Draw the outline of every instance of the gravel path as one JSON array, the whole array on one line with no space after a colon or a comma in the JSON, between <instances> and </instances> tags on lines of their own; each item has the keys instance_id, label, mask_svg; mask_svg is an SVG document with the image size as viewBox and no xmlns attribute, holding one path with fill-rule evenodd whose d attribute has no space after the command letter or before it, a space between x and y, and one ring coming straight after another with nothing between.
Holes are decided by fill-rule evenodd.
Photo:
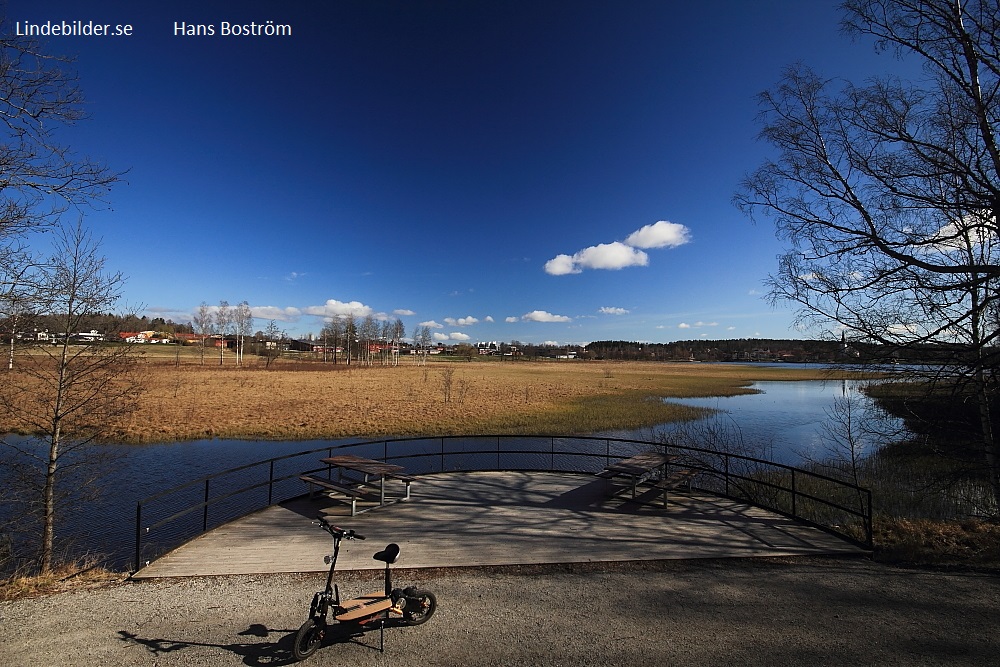
<instances>
[{"instance_id":1,"label":"gravel path","mask_svg":"<svg viewBox=\"0 0 1000 667\"><path fill-rule=\"evenodd\" d=\"M437 593L439 612L422 627L387 629L385 654L377 652L378 632L321 648L306 665L372 665L700 665L1000 665L1000 634L996 633L1000 596L1000 576L969 573L945 573L890 568L859 559L688 561L597 567L397 572L396 584L416 583ZM290 636L305 618L311 596L324 582L319 575L265 575L145 581L0 604L0 666L183 665L279 665L291 663ZM377 574L351 573L340 585L346 594L378 589Z\"/></svg>"}]
</instances>

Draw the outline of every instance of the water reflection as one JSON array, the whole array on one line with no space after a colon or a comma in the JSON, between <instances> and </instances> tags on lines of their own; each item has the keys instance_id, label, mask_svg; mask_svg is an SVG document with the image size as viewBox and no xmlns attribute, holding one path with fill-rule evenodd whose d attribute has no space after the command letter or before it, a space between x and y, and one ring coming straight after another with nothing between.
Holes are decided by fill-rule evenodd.
<instances>
[{"instance_id":1,"label":"water reflection","mask_svg":"<svg viewBox=\"0 0 1000 667\"><path fill-rule=\"evenodd\" d=\"M801 465L809 461L827 458L835 446L827 430L834 425L830 420L836 399L849 399L860 412L855 418L861 419L881 413L860 390L863 382L842 380L830 381L790 381L756 382L751 387L761 392L739 396L670 400L680 404L714 409L720 412L707 419L718 425L720 429L738 433L745 442L760 450L764 458L791 465ZM677 426L666 425L662 429L668 433Z\"/></svg>"}]
</instances>

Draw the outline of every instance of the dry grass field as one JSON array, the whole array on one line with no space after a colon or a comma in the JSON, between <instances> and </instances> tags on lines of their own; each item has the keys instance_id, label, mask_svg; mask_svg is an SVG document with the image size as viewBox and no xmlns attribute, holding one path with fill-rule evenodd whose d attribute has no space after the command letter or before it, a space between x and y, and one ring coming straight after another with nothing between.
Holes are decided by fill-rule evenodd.
<instances>
[{"instance_id":1,"label":"dry grass field","mask_svg":"<svg viewBox=\"0 0 1000 667\"><path fill-rule=\"evenodd\" d=\"M319 364L283 364L268 368L175 364L147 361L139 409L119 435L129 441L154 441L216 437L226 438L295 439L474 433L589 433L602 430L636 428L700 416L700 411L664 402L660 398L729 395L745 392L749 382L759 379L802 379L822 377L822 371L727 365L578 362L434 362L420 367L406 360L396 367Z\"/></svg>"},{"instance_id":2,"label":"dry grass field","mask_svg":"<svg viewBox=\"0 0 1000 667\"><path fill-rule=\"evenodd\" d=\"M140 363L138 408L127 421L114 427L113 441L150 442L214 438L268 439L279 440L477 433L589 433L613 429L636 429L700 416L699 410L665 402L661 398L730 395L746 392L752 380L790 380L829 377L822 371L753 366L686 363L628 363L569 361L463 361L435 359L422 366L404 358L398 366L367 366L279 360L266 369L257 359L244 366L219 365L217 356L207 356L204 363L189 353L183 356L144 354ZM0 421L0 430L24 432L21 424Z\"/></svg>"}]
</instances>

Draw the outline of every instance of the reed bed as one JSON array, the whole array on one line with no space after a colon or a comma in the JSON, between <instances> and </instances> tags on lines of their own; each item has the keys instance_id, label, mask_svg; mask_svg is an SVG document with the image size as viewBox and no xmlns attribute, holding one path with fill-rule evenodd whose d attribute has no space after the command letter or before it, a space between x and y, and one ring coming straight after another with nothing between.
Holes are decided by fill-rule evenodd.
<instances>
[{"instance_id":1,"label":"reed bed","mask_svg":"<svg viewBox=\"0 0 1000 667\"><path fill-rule=\"evenodd\" d=\"M726 396L749 392L748 385L755 380L800 380L826 378L826 371L738 365L560 361L542 362L457 361L435 360L421 367L405 359L399 366L365 366L324 363L281 363L245 366L217 365L218 358L207 357L204 366L197 357L186 356L177 362L169 357L151 357L142 361L141 386L137 389L138 409L123 423L111 425L111 440L139 443L214 438L282 440L416 435L507 434L573 434L615 429L637 429L703 416L703 410L671 404L663 398ZM0 426L6 432L24 431L14 416L6 415Z\"/></svg>"}]
</instances>

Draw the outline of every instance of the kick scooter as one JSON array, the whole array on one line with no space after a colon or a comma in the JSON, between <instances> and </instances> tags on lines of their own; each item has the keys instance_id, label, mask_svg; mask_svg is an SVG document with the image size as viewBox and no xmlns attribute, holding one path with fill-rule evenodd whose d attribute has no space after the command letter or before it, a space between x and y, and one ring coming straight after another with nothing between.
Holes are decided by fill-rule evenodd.
<instances>
[{"instance_id":1,"label":"kick scooter","mask_svg":"<svg viewBox=\"0 0 1000 667\"><path fill-rule=\"evenodd\" d=\"M332 582L342 540L362 540L366 538L352 530L346 530L330 524L323 516L315 522L333 537L333 556L326 556L325 560L330 566L324 590L316 593L313 598L308 618L299 629L294 639L293 654L296 660L303 660L311 656L321 645L329 626L333 622L347 630L362 631L367 627L378 627L380 631L380 651L384 649L384 628L387 621L393 616L397 617L399 624L408 626L419 625L430 619L436 609L436 599L433 593L412 586L404 589L393 588L389 566L399 558L400 547L395 542L373 555L374 559L385 563L384 578L384 591L360 596L346 601L341 600L338 586Z\"/></svg>"}]
</instances>

